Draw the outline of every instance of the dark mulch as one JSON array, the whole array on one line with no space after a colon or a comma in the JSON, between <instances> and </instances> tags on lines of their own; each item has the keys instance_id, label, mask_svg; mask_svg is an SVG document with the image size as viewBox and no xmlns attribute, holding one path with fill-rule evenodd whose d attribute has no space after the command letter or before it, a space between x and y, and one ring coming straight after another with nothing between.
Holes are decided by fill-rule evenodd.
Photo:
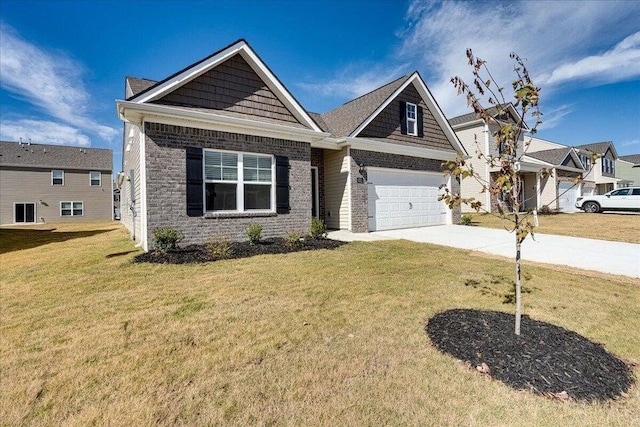
<instances>
[{"instance_id":1,"label":"dark mulch","mask_svg":"<svg viewBox=\"0 0 640 427\"><path fill-rule=\"evenodd\" d=\"M520 337L514 334L514 315L506 313L463 309L454 309L437 314L427 322L426 331L432 342L439 349L516 389L530 390L536 393L558 398L588 401L603 401L624 396L634 381L632 370L628 365L604 349L602 345L593 342L572 331L523 316Z\"/></svg>"},{"instance_id":2,"label":"dark mulch","mask_svg":"<svg viewBox=\"0 0 640 427\"><path fill-rule=\"evenodd\" d=\"M282 254L294 252L322 249L334 249L345 244L344 242L327 239L305 239L304 242L298 242L295 244L288 244L283 238L274 238L260 241L258 244L252 245L248 242L234 242L230 243L230 255L223 257L215 256L207 249L205 245L190 245L178 250L163 254L158 251L151 251L138 255L134 258L134 262L139 262L169 264L202 263L216 261L222 259L234 259L251 257L256 255L271 254Z\"/></svg>"}]
</instances>

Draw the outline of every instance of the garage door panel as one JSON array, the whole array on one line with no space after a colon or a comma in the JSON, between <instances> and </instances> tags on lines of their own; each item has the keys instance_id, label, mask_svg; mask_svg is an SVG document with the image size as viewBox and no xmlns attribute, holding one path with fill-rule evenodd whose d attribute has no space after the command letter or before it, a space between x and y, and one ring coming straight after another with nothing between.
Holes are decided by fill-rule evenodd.
<instances>
[{"instance_id":1,"label":"garage door panel","mask_svg":"<svg viewBox=\"0 0 640 427\"><path fill-rule=\"evenodd\" d=\"M445 180L440 174L387 170L383 171L371 170L368 172L369 190L369 227L371 231L398 228L405 228L430 225L447 224L448 210L444 203L437 200L441 191L439 187Z\"/></svg>"},{"instance_id":2,"label":"garage door panel","mask_svg":"<svg viewBox=\"0 0 640 427\"><path fill-rule=\"evenodd\" d=\"M574 211L578 210L576 209L575 204L579 195L579 187L570 182L559 182L558 185L558 203L559 209L565 212Z\"/></svg>"}]
</instances>

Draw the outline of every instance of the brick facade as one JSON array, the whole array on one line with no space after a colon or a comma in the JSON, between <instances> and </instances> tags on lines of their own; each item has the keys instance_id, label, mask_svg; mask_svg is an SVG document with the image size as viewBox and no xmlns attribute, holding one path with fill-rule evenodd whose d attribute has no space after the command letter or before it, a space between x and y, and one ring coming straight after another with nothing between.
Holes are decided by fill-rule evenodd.
<instances>
[{"instance_id":1,"label":"brick facade","mask_svg":"<svg viewBox=\"0 0 640 427\"><path fill-rule=\"evenodd\" d=\"M233 240L247 240L245 229L251 222L259 222L263 227L263 237L285 236L289 232L308 232L311 220L311 178L310 174L311 158L310 144L280 139L153 123L145 123L145 137L147 184L148 245L152 249L153 231L156 227L169 226L175 227L184 233L185 238L182 244L204 243L210 238L225 238ZM289 160L290 202L291 209L289 214L262 213L258 214L248 213L205 214L201 217L188 217L186 211L186 157L185 150L187 146L286 156Z\"/></svg>"},{"instance_id":2,"label":"brick facade","mask_svg":"<svg viewBox=\"0 0 640 427\"><path fill-rule=\"evenodd\" d=\"M351 200L352 212L351 223L352 231L357 232L368 232L368 191L366 171L362 175L359 170L361 165L368 167L375 167L404 170L432 172L443 172L441 160L421 158L401 155L352 149L350 150L351 160ZM461 212L460 207L456 207L452 213L453 224L460 224ZM453 179L450 191L460 194L460 184L457 180ZM362 182L358 182L359 177L363 178Z\"/></svg>"}]
</instances>

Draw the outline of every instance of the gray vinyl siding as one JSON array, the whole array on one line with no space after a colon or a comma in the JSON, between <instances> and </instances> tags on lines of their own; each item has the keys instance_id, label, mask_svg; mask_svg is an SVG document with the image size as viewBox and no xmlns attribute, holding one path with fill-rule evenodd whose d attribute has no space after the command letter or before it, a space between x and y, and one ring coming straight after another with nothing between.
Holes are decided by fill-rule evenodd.
<instances>
[{"instance_id":1,"label":"gray vinyl siding","mask_svg":"<svg viewBox=\"0 0 640 427\"><path fill-rule=\"evenodd\" d=\"M454 150L448 139L418 92L412 84L411 84L404 90L360 132L359 137L364 137L411 146L432 148L444 150ZM409 135L402 135L400 127L400 101L411 102L423 108L423 121L424 137L413 136Z\"/></svg>"},{"instance_id":2,"label":"gray vinyl siding","mask_svg":"<svg viewBox=\"0 0 640 427\"><path fill-rule=\"evenodd\" d=\"M340 151L325 150L324 157L325 204L326 217L326 224L329 229L348 229L350 225L349 222L349 193L350 159L347 155L347 148Z\"/></svg>"},{"instance_id":3,"label":"gray vinyl siding","mask_svg":"<svg viewBox=\"0 0 640 427\"><path fill-rule=\"evenodd\" d=\"M0 224L14 224L14 203L35 203L37 223L70 222L89 220L111 220L113 208L112 199L112 171L101 171L101 186L90 186L90 170L79 170L59 169L64 171L64 185L52 185L51 174L51 169L47 168L11 167L0 167ZM82 216L61 216L60 201L71 202L83 202L84 212Z\"/></svg>"},{"instance_id":4,"label":"gray vinyl siding","mask_svg":"<svg viewBox=\"0 0 640 427\"><path fill-rule=\"evenodd\" d=\"M129 231L132 237L139 242L141 234L141 219L142 215L141 208L140 163L140 145L141 135L139 126L125 123L124 130L124 142L123 165L122 171L126 177L130 177L130 171L133 170L134 179L133 187L128 179L123 182L121 188L121 222ZM127 144L129 143L130 138L130 150L126 151ZM133 194L131 191L132 186L133 188Z\"/></svg>"},{"instance_id":5,"label":"gray vinyl siding","mask_svg":"<svg viewBox=\"0 0 640 427\"><path fill-rule=\"evenodd\" d=\"M200 108L205 109L230 111L244 115L248 118L264 118L284 122L287 126L304 127L242 57L238 54L219 65L152 103Z\"/></svg>"}]
</instances>

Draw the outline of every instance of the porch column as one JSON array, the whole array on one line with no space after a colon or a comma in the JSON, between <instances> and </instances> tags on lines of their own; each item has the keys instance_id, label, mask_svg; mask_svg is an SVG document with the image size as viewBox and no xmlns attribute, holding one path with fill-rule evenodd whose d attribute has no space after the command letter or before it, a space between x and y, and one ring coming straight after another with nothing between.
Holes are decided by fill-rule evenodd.
<instances>
[{"instance_id":1,"label":"porch column","mask_svg":"<svg viewBox=\"0 0 640 427\"><path fill-rule=\"evenodd\" d=\"M536 172L536 209L539 209L541 205L540 206L541 194L541 181L540 172Z\"/></svg>"}]
</instances>

